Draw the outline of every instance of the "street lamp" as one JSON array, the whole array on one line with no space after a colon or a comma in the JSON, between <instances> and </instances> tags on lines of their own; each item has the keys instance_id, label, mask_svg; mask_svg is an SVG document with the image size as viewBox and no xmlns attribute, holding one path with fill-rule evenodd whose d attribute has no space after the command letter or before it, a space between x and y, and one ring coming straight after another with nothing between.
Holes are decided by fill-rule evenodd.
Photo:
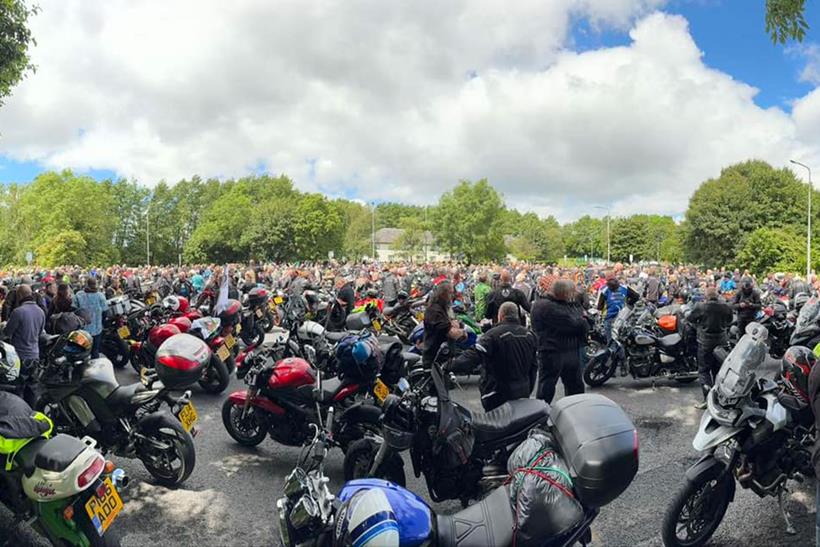
<instances>
[{"instance_id":1,"label":"street lamp","mask_svg":"<svg viewBox=\"0 0 820 547\"><path fill-rule=\"evenodd\" d=\"M808 173L808 194L807 217L807 242L806 253L807 261L806 272L807 282L810 282L811 268L811 221L812 195L813 189L811 175L811 168L803 163L794 160L790 160L791 163L802 167L806 169Z\"/></svg>"},{"instance_id":2,"label":"street lamp","mask_svg":"<svg viewBox=\"0 0 820 547\"><path fill-rule=\"evenodd\" d=\"M611 260L611 238L610 225L611 211L611 207L609 206L596 205L594 208L604 210L607 212L607 264L610 264Z\"/></svg>"},{"instance_id":3,"label":"street lamp","mask_svg":"<svg viewBox=\"0 0 820 547\"><path fill-rule=\"evenodd\" d=\"M372 208L371 223L371 228L372 250L372 260L376 261L376 251L375 228L375 220L376 206L375 201L371 203Z\"/></svg>"},{"instance_id":4,"label":"street lamp","mask_svg":"<svg viewBox=\"0 0 820 547\"><path fill-rule=\"evenodd\" d=\"M146 218L146 262L149 267L150 265L150 223L149 219L150 215L150 201L147 206L146 213L145 212Z\"/></svg>"}]
</instances>

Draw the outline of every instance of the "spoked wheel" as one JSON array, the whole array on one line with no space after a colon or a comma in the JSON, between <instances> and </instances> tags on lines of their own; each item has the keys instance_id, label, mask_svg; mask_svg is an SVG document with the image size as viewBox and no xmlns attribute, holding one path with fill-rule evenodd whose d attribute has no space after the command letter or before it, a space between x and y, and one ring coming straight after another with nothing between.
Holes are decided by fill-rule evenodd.
<instances>
[{"instance_id":1,"label":"spoked wheel","mask_svg":"<svg viewBox=\"0 0 820 547\"><path fill-rule=\"evenodd\" d=\"M378 447L372 439L364 438L351 443L345 455L344 464L344 473L346 481L363 478L372 477L369 472L378 451ZM376 473L376 477L392 482L399 486L406 487L406 479L403 462L398 453L392 452L382 463Z\"/></svg>"},{"instance_id":2,"label":"spoked wheel","mask_svg":"<svg viewBox=\"0 0 820 547\"><path fill-rule=\"evenodd\" d=\"M160 485L171 487L177 487L185 481L194 469L196 459L193 439L178 421L170 417L164 417L159 425L146 435L150 440L145 441L138 455L148 471Z\"/></svg>"},{"instance_id":3,"label":"spoked wheel","mask_svg":"<svg viewBox=\"0 0 820 547\"><path fill-rule=\"evenodd\" d=\"M222 409L222 416L223 424L231 437L239 444L245 446L255 446L261 443L265 439L268 429L268 421L266 418L265 413L256 407L250 406L247 410L243 419L243 407L239 405L233 404L230 400L226 400L223 404Z\"/></svg>"},{"instance_id":4,"label":"spoked wheel","mask_svg":"<svg viewBox=\"0 0 820 547\"><path fill-rule=\"evenodd\" d=\"M685 486L675 497L664 518L662 532L663 544L668 547L700 547L708 541L721 523L734 492L734 481L731 475L727 473L717 478L697 477L692 481L687 480Z\"/></svg>"},{"instance_id":5,"label":"spoked wheel","mask_svg":"<svg viewBox=\"0 0 820 547\"><path fill-rule=\"evenodd\" d=\"M589 361L584 369L583 377L586 384L592 387L600 386L613 376L616 370L616 363L611 354L599 355L593 358Z\"/></svg>"}]
</instances>

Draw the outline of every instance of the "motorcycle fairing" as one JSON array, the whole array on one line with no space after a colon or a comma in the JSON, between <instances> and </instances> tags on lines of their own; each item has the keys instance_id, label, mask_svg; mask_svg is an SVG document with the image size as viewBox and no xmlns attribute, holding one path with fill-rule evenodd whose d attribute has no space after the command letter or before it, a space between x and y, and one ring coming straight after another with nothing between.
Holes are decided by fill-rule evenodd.
<instances>
[{"instance_id":1,"label":"motorcycle fairing","mask_svg":"<svg viewBox=\"0 0 820 547\"><path fill-rule=\"evenodd\" d=\"M722 425L715 420L709 411L703 413L698 431L692 443L694 448L700 452L712 449L736 435L740 432L742 428Z\"/></svg>"}]
</instances>

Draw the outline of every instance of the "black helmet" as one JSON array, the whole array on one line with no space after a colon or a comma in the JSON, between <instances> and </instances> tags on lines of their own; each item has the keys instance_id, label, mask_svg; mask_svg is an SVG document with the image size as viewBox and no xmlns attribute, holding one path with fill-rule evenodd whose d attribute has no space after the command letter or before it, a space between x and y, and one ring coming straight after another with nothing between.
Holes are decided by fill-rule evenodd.
<instances>
[{"instance_id":1,"label":"black helmet","mask_svg":"<svg viewBox=\"0 0 820 547\"><path fill-rule=\"evenodd\" d=\"M92 337L86 330L74 330L65 336L61 349L61 353L68 359L73 362L81 361L88 357L91 353L92 345Z\"/></svg>"},{"instance_id":2,"label":"black helmet","mask_svg":"<svg viewBox=\"0 0 820 547\"><path fill-rule=\"evenodd\" d=\"M378 291L374 288L369 288L366 292L366 296L370 298L378 298Z\"/></svg>"},{"instance_id":3,"label":"black helmet","mask_svg":"<svg viewBox=\"0 0 820 547\"><path fill-rule=\"evenodd\" d=\"M804 346L792 346L785 353L782 360L782 376L785 384L793 396L797 397L805 404L810 404L809 393L809 375L816 362L817 358L813 352L808 348Z\"/></svg>"},{"instance_id":4,"label":"black helmet","mask_svg":"<svg viewBox=\"0 0 820 547\"><path fill-rule=\"evenodd\" d=\"M404 290L400 290L397 295L397 299L401 301L408 299L409 297L408 293Z\"/></svg>"},{"instance_id":5,"label":"black helmet","mask_svg":"<svg viewBox=\"0 0 820 547\"><path fill-rule=\"evenodd\" d=\"M749 276L744 276L741 280L741 288L746 291L750 291L753 287L754 284L752 278Z\"/></svg>"}]
</instances>

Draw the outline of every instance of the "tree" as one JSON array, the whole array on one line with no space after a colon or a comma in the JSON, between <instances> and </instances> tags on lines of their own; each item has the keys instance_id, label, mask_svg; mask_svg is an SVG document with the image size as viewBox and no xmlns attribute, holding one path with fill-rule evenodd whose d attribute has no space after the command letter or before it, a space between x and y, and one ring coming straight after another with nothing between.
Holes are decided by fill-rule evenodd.
<instances>
[{"instance_id":1,"label":"tree","mask_svg":"<svg viewBox=\"0 0 820 547\"><path fill-rule=\"evenodd\" d=\"M404 218L412 217L420 220L424 220L425 214L425 208L421 206L416 206L390 202L384 202L376 205L375 217L377 230L383 228L394 228L398 227Z\"/></svg>"},{"instance_id":2,"label":"tree","mask_svg":"<svg viewBox=\"0 0 820 547\"><path fill-rule=\"evenodd\" d=\"M410 260L414 260L419 257L423 258L426 234L426 227L424 223L421 219L412 216L408 216L401 219L399 226L403 231L402 233L393 244L394 249L398 251L402 257Z\"/></svg>"},{"instance_id":3,"label":"tree","mask_svg":"<svg viewBox=\"0 0 820 547\"><path fill-rule=\"evenodd\" d=\"M805 257L802 239L787 229L765 228L755 229L747 238L737 257L737 265L756 274L764 274L778 270L787 271L800 271L805 270Z\"/></svg>"},{"instance_id":4,"label":"tree","mask_svg":"<svg viewBox=\"0 0 820 547\"><path fill-rule=\"evenodd\" d=\"M47 238L36 249L35 254L38 263L47 266L57 266L67 264L86 264L88 261L88 255L87 242L81 233L75 230L65 230Z\"/></svg>"},{"instance_id":5,"label":"tree","mask_svg":"<svg viewBox=\"0 0 820 547\"><path fill-rule=\"evenodd\" d=\"M606 226L604 221L585 215L577 220L563 226L562 231L562 240L565 245L567 254L577 257L587 256L590 258L604 256L606 251Z\"/></svg>"},{"instance_id":6,"label":"tree","mask_svg":"<svg viewBox=\"0 0 820 547\"><path fill-rule=\"evenodd\" d=\"M345 229L342 248L343 255L355 260L371 253L372 218L370 209L361 203L340 199L336 201L336 206L343 218Z\"/></svg>"},{"instance_id":7,"label":"tree","mask_svg":"<svg viewBox=\"0 0 820 547\"><path fill-rule=\"evenodd\" d=\"M805 0L766 0L766 8L765 27L773 42L783 44L790 40L802 42L809 27L804 16Z\"/></svg>"},{"instance_id":8,"label":"tree","mask_svg":"<svg viewBox=\"0 0 820 547\"><path fill-rule=\"evenodd\" d=\"M4 99L10 95L13 87L26 76L28 72L33 71L35 67L30 63L29 52L29 47L37 44L28 27L29 18L37 13L37 7L29 7L24 0L0 0L0 106L4 104Z\"/></svg>"},{"instance_id":9,"label":"tree","mask_svg":"<svg viewBox=\"0 0 820 547\"><path fill-rule=\"evenodd\" d=\"M432 225L438 243L453 256L463 255L468 262L472 262L501 259L504 255L503 226L503 214L505 207L502 198L486 180L486 178L474 183L462 180L453 190L442 195L436 209L432 215Z\"/></svg>"},{"instance_id":10,"label":"tree","mask_svg":"<svg viewBox=\"0 0 820 547\"><path fill-rule=\"evenodd\" d=\"M342 216L333 203L320 194L306 194L299 202L295 210L293 226L295 243L297 256L301 259L318 260L327 258L328 251L341 252L344 236L344 226L342 222Z\"/></svg>"},{"instance_id":11,"label":"tree","mask_svg":"<svg viewBox=\"0 0 820 547\"><path fill-rule=\"evenodd\" d=\"M534 260L551 263L556 262L565 252L561 228L556 219L551 216L544 219L539 218L535 213L530 212L522 215L516 211L514 215L508 215L507 220L514 219L509 235L513 236L510 245L510 253L520 260Z\"/></svg>"}]
</instances>

